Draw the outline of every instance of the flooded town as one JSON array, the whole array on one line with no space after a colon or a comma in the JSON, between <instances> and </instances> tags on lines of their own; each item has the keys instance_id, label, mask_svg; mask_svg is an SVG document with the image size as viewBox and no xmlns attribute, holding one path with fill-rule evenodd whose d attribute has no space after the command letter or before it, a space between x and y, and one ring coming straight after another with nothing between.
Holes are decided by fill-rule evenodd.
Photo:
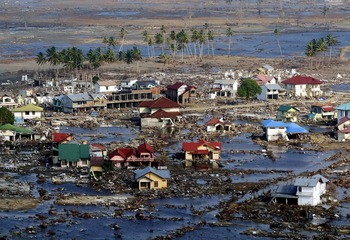
<instances>
[{"instance_id":1,"label":"flooded town","mask_svg":"<svg viewBox=\"0 0 350 240\"><path fill-rule=\"evenodd\" d=\"M349 179L350 103L349 39L348 19L343 16L349 11L347 1L241 1L182 1L167 3L159 1L76 1L61 2L27 0L1 3L4 17L0 17L0 171L0 239L304 239L350 239L350 183ZM13 13L22 13L22 17L12 18Z\"/></svg>"}]
</instances>

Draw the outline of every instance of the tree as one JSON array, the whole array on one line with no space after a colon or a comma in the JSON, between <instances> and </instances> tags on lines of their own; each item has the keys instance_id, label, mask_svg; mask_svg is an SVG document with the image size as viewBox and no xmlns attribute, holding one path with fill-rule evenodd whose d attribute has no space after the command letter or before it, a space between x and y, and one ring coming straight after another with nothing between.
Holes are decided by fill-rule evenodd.
<instances>
[{"instance_id":1,"label":"tree","mask_svg":"<svg viewBox=\"0 0 350 240\"><path fill-rule=\"evenodd\" d=\"M164 38L162 34L160 33L156 33L155 38L155 42L156 44L161 45L162 53L164 53L164 47L163 42L164 44Z\"/></svg>"},{"instance_id":2,"label":"tree","mask_svg":"<svg viewBox=\"0 0 350 240\"><path fill-rule=\"evenodd\" d=\"M37 64L42 65L46 63L47 61L45 54L41 52L39 52L36 56L36 62Z\"/></svg>"},{"instance_id":3,"label":"tree","mask_svg":"<svg viewBox=\"0 0 350 240\"><path fill-rule=\"evenodd\" d=\"M328 34L326 38L326 42L328 47L329 47L329 61L331 61L332 54L332 50L333 46L335 46L339 44L338 40L334 38L331 34Z\"/></svg>"},{"instance_id":4,"label":"tree","mask_svg":"<svg viewBox=\"0 0 350 240\"><path fill-rule=\"evenodd\" d=\"M207 23L205 23L204 26L203 26L206 31L206 35L204 36L206 36L206 40L208 40L207 42L208 46L207 47L207 52L209 56L209 47L210 49L209 43L209 24Z\"/></svg>"},{"instance_id":5,"label":"tree","mask_svg":"<svg viewBox=\"0 0 350 240\"><path fill-rule=\"evenodd\" d=\"M280 34L280 31L277 29L274 30L274 34L276 38L276 39L279 49L281 57L283 57L282 52L282 50L280 44L279 38Z\"/></svg>"},{"instance_id":6,"label":"tree","mask_svg":"<svg viewBox=\"0 0 350 240\"><path fill-rule=\"evenodd\" d=\"M212 52L212 56L214 56L214 35L212 31L210 30L209 29L208 36L208 42L210 42Z\"/></svg>"},{"instance_id":7,"label":"tree","mask_svg":"<svg viewBox=\"0 0 350 240\"><path fill-rule=\"evenodd\" d=\"M112 49L108 48L105 54L104 58L107 63L112 63L116 61L115 53Z\"/></svg>"},{"instance_id":8,"label":"tree","mask_svg":"<svg viewBox=\"0 0 350 240\"><path fill-rule=\"evenodd\" d=\"M0 125L9 124L13 124L15 120L15 118L12 112L6 108L2 107L0 109Z\"/></svg>"},{"instance_id":9,"label":"tree","mask_svg":"<svg viewBox=\"0 0 350 240\"><path fill-rule=\"evenodd\" d=\"M229 37L229 42L228 55L230 55L231 45L232 41L232 37L234 33L231 27L228 27L226 31L226 36Z\"/></svg>"},{"instance_id":10,"label":"tree","mask_svg":"<svg viewBox=\"0 0 350 240\"><path fill-rule=\"evenodd\" d=\"M328 49L327 48L327 44L324 38L320 38L318 42L317 43L316 52L320 52L322 56L321 59L321 60L324 65L324 60L325 54Z\"/></svg>"},{"instance_id":11,"label":"tree","mask_svg":"<svg viewBox=\"0 0 350 240\"><path fill-rule=\"evenodd\" d=\"M94 85L98 82L100 78L96 75L94 77L93 75L92 81Z\"/></svg>"},{"instance_id":12,"label":"tree","mask_svg":"<svg viewBox=\"0 0 350 240\"><path fill-rule=\"evenodd\" d=\"M123 28L121 28L120 32L119 36L120 35L121 40L121 44L119 50L120 52L122 50L124 43L125 37L127 33L127 31Z\"/></svg>"},{"instance_id":13,"label":"tree","mask_svg":"<svg viewBox=\"0 0 350 240\"><path fill-rule=\"evenodd\" d=\"M250 78L245 78L247 79L243 79L243 81L240 86L237 90L237 95L240 97L244 97L247 99L256 97L257 94L261 94L262 90L261 88L256 81Z\"/></svg>"},{"instance_id":14,"label":"tree","mask_svg":"<svg viewBox=\"0 0 350 240\"><path fill-rule=\"evenodd\" d=\"M150 47L148 43L149 43L149 38L150 38L149 34L147 30L146 29L143 33L143 41L147 43L148 49L148 57L150 57Z\"/></svg>"}]
</instances>

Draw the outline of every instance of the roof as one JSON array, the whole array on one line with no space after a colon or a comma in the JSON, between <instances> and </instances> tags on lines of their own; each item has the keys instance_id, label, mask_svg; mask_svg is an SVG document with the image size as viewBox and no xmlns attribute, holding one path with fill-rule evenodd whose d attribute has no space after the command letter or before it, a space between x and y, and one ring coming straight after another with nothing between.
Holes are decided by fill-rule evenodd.
<instances>
[{"instance_id":1,"label":"roof","mask_svg":"<svg viewBox=\"0 0 350 240\"><path fill-rule=\"evenodd\" d=\"M28 104L28 105L23 106L12 110L12 112L23 112L27 111L34 112L32 111L37 112L43 112L43 108L40 107L32 104Z\"/></svg>"},{"instance_id":2,"label":"roof","mask_svg":"<svg viewBox=\"0 0 350 240\"><path fill-rule=\"evenodd\" d=\"M340 119L336 126L339 126L350 120L350 118L346 116L344 116L344 117Z\"/></svg>"},{"instance_id":3,"label":"roof","mask_svg":"<svg viewBox=\"0 0 350 240\"><path fill-rule=\"evenodd\" d=\"M221 124L225 123L220 120L216 118L213 118L209 120L206 124L206 125L210 126L214 126L219 123Z\"/></svg>"},{"instance_id":4,"label":"roof","mask_svg":"<svg viewBox=\"0 0 350 240\"><path fill-rule=\"evenodd\" d=\"M100 144L95 143L91 143L93 144L90 144L90 151L105 151L106 149L106 147Z\"/></svg>"},{"instance_id":5,"label":"roof","mask_svg":"<svg viewBox=\"0 0 350 240\"><path fill-rule=\"evenodd\" d=\"M188 151L197 151L198 149L198 147L203 146L201 145L207 146L213 149L217 149L221 150L222 147L222 143L220 142L209 142L205 140L200 140L197 142L183 142L182 145L182 150L187 152Z\"/></svg>"},{"instance_id":6,"label":"roof","mask_svg":"<svg viewBox=\"0 0 350 240\"><path fill-rule=\"evenodd\" d=\"M320 80L316 79L312 77L297 75L299 76L295 76L286 80L282 81L283 84L300 85L306 84L313 85L322 84L324 83Z\"/></svg>"},{"instance_id":7,"label":"roof","mask_svg":"<svg viewBox=\"0 0 350 240\"><path fill-rule=\"evenodd\" d=\"M335 108L335 109L340 110L346 111L350 111L350 101L349 103L345 103L340 105Z\"/></svg>"},{"instance_id":8,"label":"roof","mask_svg":"<svg viewBox=\"0 0 350 240\"><path fill-rule=\"evenodd\" d=\"M345 127L343 130L339 130L336 132L341 133L350 133L350 126Z\"/></svg>"},{"instance_id":9,"label":"roof","mask_svg":"<svg viewBox=\"0 0 350 240\"><path fill-rule=\"evenodd\" d=\"M174 119L182 114L179 112L167 112L161 109L158 110L149 116L152 118L158 118L156 119L167 118Z\"/></svg>"},{"instance_id":10,"label":"roof","mask_svg":"<svg viewBox=\"0 0 350 240\"><path fill-rule=\"evenodd\" d=\"M158 170L153 168L149 166L143 169L139 169L134 171L135 175L135 179L138 179L142 177L148 173L150 173L150 172L162 178L168 179L169 177L170 179L170 171L168 170Z\"/></svg>"},{"instance_id":11,"label":"roof","mask_svg":"<svg viewBox=\"0 0 350 240\"><path fill-rule=\"evenodd\" d=\"M290 110L290 109L294 109L298 111L300 110L292 106L288 105L280 105L277 110L278 111L286 112Z\"/></svg>"},{"instance_id":12,"label":"roof","mask_svg":"<svg viewBox=\"0 0 350 240\"><path fill-rule=\"evenodd\" d=\"M5 124L1 126L0 125L0 130L8 130L16 132L22 134L31 134L34 132L31 129L15 126L11 124Z\"/></svg>"},{"instance_id":13,"label":"roof","mask_svg":"<svg viewBox=\"0 0 350 240\"><path fill-rule=\"evenodd\" d=\"M255 80L256 78L258 82L259 81L266 83L270 81L275 77L271 76L268 76L264 74L259 74L255 76Z\"/></svg>"},{"instance_id":14,"label":"roof","mask_svg":"<svg viewBox=\"0 0 350 240\"><path fill-rule=\"evenodd\" d=\"M65 95L73 101L84 101L93 100L93 98L87 93L79 93L75 94L71 94Z\"/></svg>"},{"instance_id":15,"label":"roof","mask_svg":"<svg viewBox=\"0 0 350 240\"><path fill-rule=\"evenodd\" d=\"M267 120L262 121L262 123L265 128L276 127L285 127L285 129L288 125L285 123L280 121L276 121L271 119L267 119Z\"/></svg>"},{"instance_id":16,"label":"roof","mask_svg":"<svg viewBox=\"0 0 350 240\"><path fill-rule=\"evenodd\" d=\"M154 151L153 147L149 144L145 142L143 143L140 145L139 144L137 151L138 149L138 153L143 153L145 152L154 153Z\"/></svg>"},{"instance_id":17,"label":"roof","mask_svg":"<svg viewBox=\"0 0 350 240\"><path fill-rule=\"evenodd\" d=\"M70 142L66 143L63 143L59 145L59 159L61 160L65 160L71 162L76 162L80 160L81 159L88 159L90 158L89 145L87 144L80 144L76 142Z\"/></svg>"},{"instance_id":18,"label":"roof","mask_svg":"<svg viewBox=\"0 0 350 240\"><path fill-rule=\"evenodd\" d=\"M294 184L296 186L313 187L315 187L319 181L322 181L320 182L325 183L329 181L329 180L325 178L321 175L318 174L311 177L297 177Z\"/></svg>"},{"instance_id":19,"label":"roof","mask_svg":"<svg viewBox=\"0 0 350 240\"><path fill-rule=\"evenodd\" d=\"M267 64L264 64L262 67L268 70L272 70L275 69L271 66Z\"/></svg>"},{"instance_id":20,"label":"roof","mask_svg":"<svg viewBox=\"0 0 350 240\"><path fill-rule=\"evenodd\" d=\"M295 123L291 122L289 122L288 124L287 122L287 127L286 132L289 133L308 133L308 131L302 127Z\"/></svg>"},{"instance_id":21,"label":"roof","mask_svg":"<svg viewBox=\"0 0 350 240\"><path fill-rule=\"evenodd\" d=\"M176 90L183 86L183 85L187 85L181 82L176 82L176 83L172 85L168 85L167 88L168 89L172 89Z\"/></svg>"},{"instance_id":22,"label":"roof","mask_svg":"<svg viewBox=\"0 0 350 240\"><path fill-rule=\"evenodd\" d=\"M98 81L97 84L101 86L116 86L118 84L117 81L106 80L104 81Z\"/></svg>"},{"instance_id":23,"label":"roof","mask_svg":"<svg viewBox=\"0 0 350 240\"><path fill-rule=\"evenodd\" d=\"M180 108L181 106L177 103L169 99L164 97L161 97L157 99L152 101L144 101L139 104L139 107L158 108Z\"/></svg>"},{"instance_id":24,"label":"roof","mask_svg":"<svg viewBox=\"0 0 350 240\"><path fill-rule=\"evenodd\" d=\"M264 85L267 89L272 90L281 90L282 89L280 85L276 84L266 84Z\"/></svg>"},{"instance_id":25,"label":"roof","mask_svg":"<svg viewBox=\"0 0 350 240\"><path fill-rule=\"evenodd\" d=\"M277 188L275 194L275 198L278 194L280 198L281 196L282 195L289 195L293 196L293 195L295 196L297 191L297 187L295 185L289 184L290 185L279 184Z\"/></svg>"},{"instance_id":26,"label":"roof","mask_svg":"<svg viewBox=\"0 0 350 240\"><path fill-rule=\"evenodd\" d=\"M52 135L52 141L53 143L57 143L61 142L65 140L70 136L72 135L67 133L62 133L54 132Z\"/></svg>"},{"instance_id":27,"label":"roof","mask_svg":"<svg viewBox=\"0 0 350 240\"><path fill-rule=\"evenodd\" d=\"M335 110L333 106L323 106L322 109L324 112L330 112Z\"/></svg>"},{"instance_id":28,"label":"roof","mask_svg":"<svg viewBox=\"0 0 350 240\"><path fill-rule=\"evenodd\" d=\"M111 158L117 155L121 156L123 159L127 159L130 156L134 154L135 156L136 154L135 149L133 148L119 148L115 150L109 154L109 158Z\"/></svg>"},{"instance_id":29,"label":"roof","mask_svg":"<svg viewBox=\"0 0 350 240\"><path fill-rule=\"evenodd\" d=\"M219 84L223 85L221 84L231 85L236 83L237 81L238 80L228 79L219 79L221 80L216 80L215 79L214 84Z\"/></svg>"},{"instance_id":30,"label":"roof","mask_svg":"<svg viewBox=\"0 0 350 240\"><path fill-rule=\"evenodd\" d=\"M100 99L104 98L107 99L107 97L103 94L99 94L93 93L91 94L90 94L93 99Z\"/></svg>"}]
</instances>

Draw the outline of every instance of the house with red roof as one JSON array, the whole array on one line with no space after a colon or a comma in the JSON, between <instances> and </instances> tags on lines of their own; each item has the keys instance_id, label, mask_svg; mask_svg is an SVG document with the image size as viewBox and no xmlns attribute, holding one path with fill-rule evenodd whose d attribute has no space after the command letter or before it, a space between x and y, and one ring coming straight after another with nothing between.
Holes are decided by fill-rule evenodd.
<instances>
[{"instance_id":1,"label":"house with red roof","mask_svg":"<svg viewBox=\"0 0 350 240\"><path fill-rule=\"evenodd\" d=\"M167 86L166 97L173 101L178 103L181 104L187 104L192 102L196 97L196 87L188 85L184 83L180 82L176 82L175 84L169 85Z\"/></svg>"},{"instance_id":2,"label":"house with red roof","mask_svg":"<svg viewBox=\"0 0 350 240\"><path fill-rule=\"evenodd\" d=\"M346 116L343 116L338 122L336 126L337 130L337 137L338 141L344 141L350 139L350 118Z\"/></svg>"},{"instance_id":3,"label":"house with red roof","mask_svg":"<svg viewBox=\"0 0 350 240\"><path fill-rule=\"evenodd\" d=\"M208 121L205 125L207 133L208 132L215 132L228 131L233 131L232 124L227 124L222 118L220 119L214 117Z\"/></svg>"},{"instance_id":4,"label":"house with red roof","mask_svg":"<svg viewBox=\"0 0 350 240\"><path fill-rule=\"evenodd\" d=\"M204 140L200 140L196 142L183 142L182 145L182 151L184 152L185 164L186 167L195 166L200 162L206 161L208 163L216 163L216 166L217 165L216 161L220 160L220 156L222 148L222 143L218 142L211 142Z\"/></svg>"},{"instance_id":5,"label":"house with red roof","mask_svg":"<svg viewBox=\"0 0 350 240\"><path fill-rule=\"evenodd\" d=\"M90 172L95 179L96 181L100 177L103 170L103 168L102 167L107 156L107 151L106 147L100 144L94 143L92 144L90 144Z\"/></svg>"},{"instance_id":6,"label":"house with red roof","mask_svg":"<svg viewBox=\"0 0 350 240\"><path fill-rule=\"evenodd\" d=\"M63 133L55 132L53 133L52 134L52 162L53 164L57 164L58 163L58 159L59 153L58 148L60 144L75 140L73 135L68 133Z\"/></svg>"},{"instance_id":7,"label":"house with red roof","mask_svg":"<svg viewBox=\"0 0 350 240\"><path fill-rule=\"evenodd\" d=\"M281 82L284 84L287 96L290 97L314 97L321 96L323 92L320 88L320 87L323 83L322 81L312 77L298 75L283 81Z\"/></svg>"},{"instance_id":8,"label":"house with red roof","mask_svg":"<svg viewBox=\"0 0 350 240\"><path fill-rule=\"evenodd\" d=\"M181 117L180 108L181 106L177 103L165 97L161 97L157 99L150 101L144 101L139 104L139 111L141 119L141 128L148 127L164 127L168 125L173 126L177 120Z\"/></svg>"},{"instance_id":9,"label":"house with red roof","mask_svg":"<svg viewBox=\"0 0 350 240\"><path fill-rule=\"evenodd\" d=\"M320 102L318 102L311 105L311 111L310 109L309 119L312 119L316 121L322 120L320 121L328 121L333 120L337 118L337 113L332 103Z\"/></svg>"},{"instance_id":10,"label":"house with red roof","mask_svg":"<svg viewBox=\"0 0 350 240\"><path fill-rule=\"evenodd\" d=\"M116 149L107 156L109 156L109 160L111 160L115 166L119 168L123 167L134 166L151 166L151 163L155 161L155 156L153 147L149 144L145 142L141 144L136 148L118 148Z\"/></svg>"}]
</instances>

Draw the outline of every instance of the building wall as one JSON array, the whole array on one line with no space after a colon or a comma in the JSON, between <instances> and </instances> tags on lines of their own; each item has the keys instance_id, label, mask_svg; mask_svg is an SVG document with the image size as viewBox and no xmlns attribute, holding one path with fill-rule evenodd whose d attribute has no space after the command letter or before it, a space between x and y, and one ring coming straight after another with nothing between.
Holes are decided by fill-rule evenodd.
<instances>
[{"instance_id":1,"label":"building wall","mask_svg":"<svg viewBox=\"0 0 350 240\"><path fill-rule=\"evenodd\" d=\"M267 142L268 141L276 141L282 136L286 136L286 128L267 128L266 133Z\"/></svg>"},{"instance_id":2,"label":"building wall","mask_svg":"<svg viewBox=\"0 0 350 240\"><path fill-rule=\"evenodd\" d=\"M149 179L153 180L150 183L150 189L156 189L167 188L167 179L164 179L150 172L150 173L145 174L139 181L139 189L144 189L142 188L141 187L141 182L149 182L148 178ZM158 185L158 186L155 185L159 184Z\"/></svg>"}]
</instances>

